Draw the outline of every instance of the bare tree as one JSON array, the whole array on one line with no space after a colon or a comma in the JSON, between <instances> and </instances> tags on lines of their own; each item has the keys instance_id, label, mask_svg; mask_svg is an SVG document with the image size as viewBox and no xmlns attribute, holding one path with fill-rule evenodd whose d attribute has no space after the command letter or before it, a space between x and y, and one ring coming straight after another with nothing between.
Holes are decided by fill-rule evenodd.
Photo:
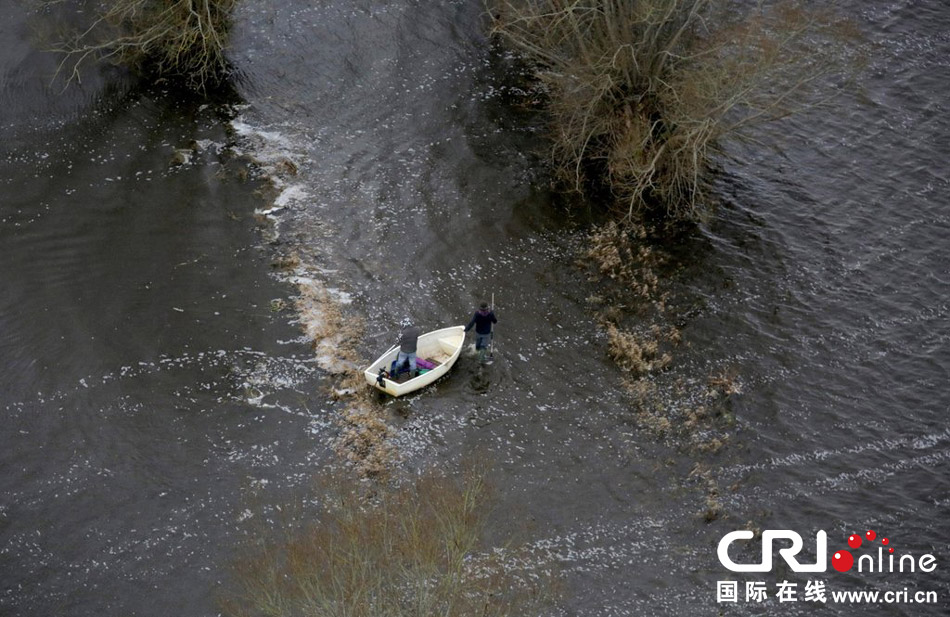
<instances>
[{"instance_id":1,"label":"bare tree","mask_svg":"<svg viewBox=\"0 0 950 617\"><path fill-rule=\"evenodd\" d=\"M535 73L547 92L553 139L552 156L557 174L578 192L601 179L609 187L627 220L650 208L661 208L673 219L698 219L705 213L704 181L722 137L741 136L750 125L779 118L816 101L816 85L842 68L855 30L826 11L808 10L793 0L766 5L706 0L496 0L491 7L493 31L536 67Z\"/></svg>"}]
</instances>

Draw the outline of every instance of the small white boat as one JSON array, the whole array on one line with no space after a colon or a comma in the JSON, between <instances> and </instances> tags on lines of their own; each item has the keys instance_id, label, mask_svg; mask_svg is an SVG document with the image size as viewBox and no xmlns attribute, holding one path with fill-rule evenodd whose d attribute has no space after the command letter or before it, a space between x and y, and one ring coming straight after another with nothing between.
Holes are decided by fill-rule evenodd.
<instances>
[{"instance_id":1,"label":"small white boat","mask_svg":"<svg viewBox=\"0 0 950 617\"><path fill-rule=\"evenodd\" d=\"M391 395L397 397L422 388L434 382L448 372L459 357L464 341L464 326L454 326L433 331L420 335L417 345L417 358L435 366L411 379L406 375L394 379L390 378L389 372L398 355L399 345L393 346L363 371L367 382L378 389Z\"/></svg>"}]
</instances>

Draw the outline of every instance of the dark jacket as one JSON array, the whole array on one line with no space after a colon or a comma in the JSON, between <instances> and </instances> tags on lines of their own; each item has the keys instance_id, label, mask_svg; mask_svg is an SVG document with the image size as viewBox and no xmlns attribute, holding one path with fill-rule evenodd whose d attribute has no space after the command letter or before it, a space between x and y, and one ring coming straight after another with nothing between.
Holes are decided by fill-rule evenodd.
<instances>
[{"instance_id":1,"label":"dark jacket","mask_svg":"<svg viewBox=\"0 0 950 617\"><path fill-rule=\"evenodd\" d=\"M409 326L402 330L399 341L400 349L403 353L415 353L417 350L417 339L422 333L420 328L416 326Z\"/></svg>"},{"instance_id":2,"label":"dark jacket","mask_svg":"<svg viewBox=\"0 0 950 617\"><path fill-rule=\"evenodd\" d=\"M465 328L465 332L467 332L474 326L477 334L486 335L491 333L492 329L492 324L497 323L497 319L492 310L477 310L474 314L470 322Z\"/></svg>"}]
</instances>

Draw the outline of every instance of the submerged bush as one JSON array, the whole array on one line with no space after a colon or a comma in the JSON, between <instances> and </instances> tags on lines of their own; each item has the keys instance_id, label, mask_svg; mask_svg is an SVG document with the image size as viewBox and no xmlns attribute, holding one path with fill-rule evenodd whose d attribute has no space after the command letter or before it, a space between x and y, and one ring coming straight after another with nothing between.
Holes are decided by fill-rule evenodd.
<instances>
[{"instance_id":1,"label":"submerged bush","mask_svg":"<svg viewBox=\"0 0 950 617\"><path fill-rule=\"evenodd\" d=\"M70 37L56 48L65 55L60 68L68 71L67 80L79 79L80 66L90 59L110 60L158 78L181 80L188 87L202 92L222 82L227 75L229 66L225 53L231 26L230 15L237 0L104 0L98 4L97 18L89 28Z\"/></svg>"},{"instance_id":2,"label":"submerged bush","mask_svg":"<svg viewBox=\"0 0 950 617\"><path fill-rule=\"evenodd\" d=\"M722 137L737 135L754 123L780 118L812 100L815 84L831 72L840 71L852 30L829 14L807 9L789 0L764 9L761 4L698 0L492 0L492 31L528 59L547 93L553 140L552 157L559 177L580 192L597 186L608 189L627 220L652 208L674 219L695 220L704 213L704 181Z\"/></svg>"},{"instance_id":3,"label":"submerged bush","mask_svg":"<svg viewBox=\"0 0 950 617\"><path fill-rule=\"evenodd\" d=\"M402 488L389 489L367 498L364 484L334 477L330 489L323 489L319 499L326 499L327 508L317 523L297 529L276 540L259 539L235 568L237 587L224 603L227 614L244 617L267 616L432 617L502 616L523 617L541 613L553 598L541 573L519 578L510 564L501 560L511 552L488 548L484 539L489 513L486 483L481 475L469 473L460 481L429 474Z\"/></svg>"}]
</instances>

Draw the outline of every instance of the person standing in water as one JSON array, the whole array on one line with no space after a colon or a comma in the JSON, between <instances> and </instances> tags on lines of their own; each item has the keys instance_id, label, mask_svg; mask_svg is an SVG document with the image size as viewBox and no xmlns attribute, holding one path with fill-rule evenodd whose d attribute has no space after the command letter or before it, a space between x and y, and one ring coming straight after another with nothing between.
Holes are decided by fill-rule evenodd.
<instances>
[{"instance_id":1,"label":"person standing in water","mask_svg":"<svg viewBox=\"0 0 950 617\"><path fill-rule=\"evenodd\" d=\"M479 360L483 363L485 362L485 351L489 346L492 334L493 324L497 323L497 319L493 311L489 306L487 302L482 302L479 308L473 315L465 330L466 334L473 326L475 329L475 346L479 356Z\"/></svg>"}]
</instances>

